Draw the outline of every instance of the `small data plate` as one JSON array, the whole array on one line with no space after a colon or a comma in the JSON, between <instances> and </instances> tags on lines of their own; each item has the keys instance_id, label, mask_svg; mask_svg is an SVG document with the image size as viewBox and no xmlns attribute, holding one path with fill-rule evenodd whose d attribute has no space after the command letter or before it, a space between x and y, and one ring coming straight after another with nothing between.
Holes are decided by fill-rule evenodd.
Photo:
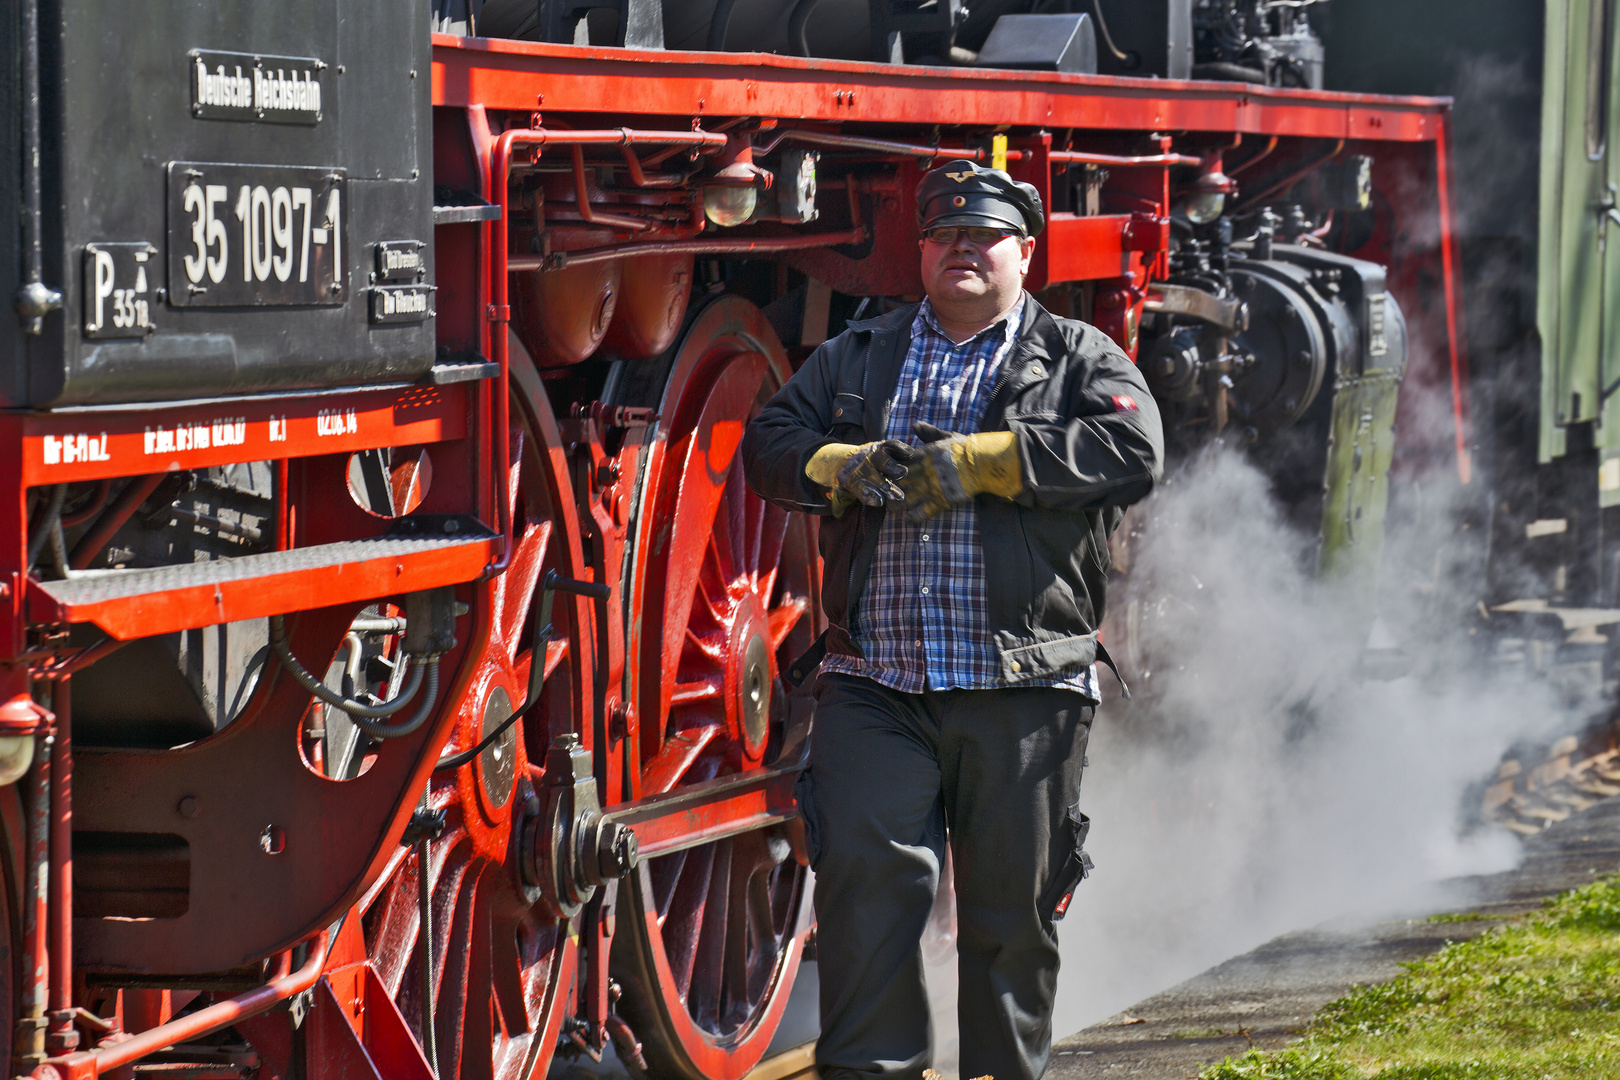
<instances>
[{"instance_id":1,"label":"small data plate","mask_svg":"<svg viewBox=\"0 0 1620 1080\"><path fill-rule=\"evenodd\" d=\"M188 56L187 76L191 86L193 116L203 119L318 125L323 115L323 75L328 66L318 58L263 55L243 53L194 50Z\"/></svg>"},{"instance_id":2,"label":"small data plate","mask_svg":"<svg viewBox=\"0 0 1620 1080\"><path fill-rule=\"evenodd\" d=\"M346 173L337 168L178 162L169 165L168 200L168 262L169 302L176 306L291 306L340 305L346 301L343 276L347 210Z\"/></svg>"},{"instance_id":3,"label":"small data plate","mask_svg":"<svg viewBox=\"0 0 1620 1080\"><path fill-rule=\"evenodd\" d=\"M95 339L143 337L156 329L151 315L161 280L154 246L145 242L98 243L86 244L83 259L84 337Z\"/></svg>"},{"instance_id":4,"label":"small data plate","mask_svg":"<svg viewBox=\"0 0 1620 1080\"><path fill-rule=\"evenodd\" d=\"M371 291L371 322L378 324L407 323L421 322L435 315L433 300L434 287L425 285L408 285L404 286L375 286Z\"/></svg>"},{"instance_id":5,"label":"small data plate","mask_svg":"<svg viewBox=\"0 0 1620 1080\"><path fill-rule=\"evenodd\" d=\"M414 240L380 242L376 246L376 281L388 283L418 282L425 276L426 266L425 253L426 243Z\"/></svg>"}]
</instances>

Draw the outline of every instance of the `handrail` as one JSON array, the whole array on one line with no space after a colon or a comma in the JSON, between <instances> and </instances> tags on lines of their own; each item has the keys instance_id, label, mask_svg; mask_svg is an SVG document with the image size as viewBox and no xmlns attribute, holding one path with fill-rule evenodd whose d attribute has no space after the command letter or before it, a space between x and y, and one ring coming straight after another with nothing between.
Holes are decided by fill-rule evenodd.
<instances>
[{"instance_id":1,"label":"handrail","mask_svg":"<svg viewBox=\"0 0 1620 1080\"><path fill-rule=\"evenodd\" d=\"M276 976L257 989L214 1004L109 1045L49 1060L34 1070L34 1080L91 1080L105 1072L130 1063L157 1051L211 1034L236 1022L262 1013L312 987L318 981L327 958L330 938L328 931L322 931L312 942L308 959L298 971L288 974L291 954L283 952Z\"/></svg>"}]
</instances>

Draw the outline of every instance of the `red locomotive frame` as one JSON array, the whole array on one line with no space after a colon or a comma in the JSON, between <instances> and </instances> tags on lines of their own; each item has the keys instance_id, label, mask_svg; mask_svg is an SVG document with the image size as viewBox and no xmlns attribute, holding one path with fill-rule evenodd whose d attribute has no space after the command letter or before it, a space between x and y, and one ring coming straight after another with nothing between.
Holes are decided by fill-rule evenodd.
<instances>
[{"instance_id":1,"label":"red locomotive frame","mask_svg":"<svg viewBox=\"0 0 1620 1080\"><path fill-rule=\"evenodd\" d=\"M595 49L437 36L432 74L437 182L478 197L436 229L440 344L494 362L493 375L448 383L0 416L0 451L19 484L0 517L0 596L9 604L5 732L38 732L39 764L3 801L21 963L4 1003L20 1019L13 1054L41 1080L88 1080L169 1048L143 1071L229 1077L260 1073L526 1080L561 1046L596 1054L611 1037L624 1057L647 1050L655 1070L731 1080L755 1066L774 1032L812 925L791 790L806 719L779 687L785 660L820 629L812 526L766 507L743 489L734 458L745 420L816 336L782 344L758 306L728 294L693 306L656 386L638 386L632 364L605 387L531 355L515 329L514 281L553 319L598 296L585 268L641 257L675 269L657 290L620 295L656 338L665 300L691 292L694 257L765 258L855 296L917 293L913 187L923 168L960 156L1002 163L1053 202L1054 176L1090 165L1111 170L1113 206L1054 211L1028 284L1074 303L1129 350L1154 281L1164 276L1177 183L1214 156L1262 198L1341 152L1371 153L1386 215L1360 255L1387 265L1415 342L1399 437L1405 455L1454 455L1466 480L1468 439L1449 209L1447 102L1194 83L855 64L768 56ZM467 605L437 715L416 734L383 744L363 775L339 782L322 775L299 740L309 697L288 678L261 680L255 706L214 738L166 753L72 753L71 677L133 637L288 614L296 653L327 661L360 606L444 585ZM244 461L277 463L276 551L223 563L46 583L28 577L28 488L165 473ZM658 170L675 155L751 165L753 148L786 140L844 156L850 168L821 187L829 224L704 229L699 188ZM437 531L395 532L352 506L343 481L348 454L369 448L429 446L438 480L422 510ZM181 840L184 906L80 852L77 910L70 834L108 831ZM434 770L442 755L474 748L512 712L533 705L521 728L455 768ZM1453 431L1421 430L1414 401L1424 390L1451 394ZM122 891L161 916L105 918L95 897ZM94 624L106 638L69 647L68 624ZM230 1026L252 1047L193 1044ZM46 682L53 715L18 704ZM602 169L623 170L630 182L607 192ZM212 1003L174 1015L197 992Z\"/></svg>"}]
</instances>

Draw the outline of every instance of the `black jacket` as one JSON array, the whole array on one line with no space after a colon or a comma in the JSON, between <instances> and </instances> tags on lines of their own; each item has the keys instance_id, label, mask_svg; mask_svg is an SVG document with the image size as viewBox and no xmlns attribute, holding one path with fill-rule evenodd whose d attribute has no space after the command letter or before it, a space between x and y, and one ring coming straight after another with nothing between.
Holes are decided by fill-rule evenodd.
<instances>
[{"instance_id":1,"label":"black jacket","mask_svg":"<svg viewBox=\"0 0 1620 1080\"><path fill-rule=\"evenodd\" d=\"M988 620L1007 682L1067 672L1095 660L1109 561L1107 539L1130 504L1146 496L1162 473L1163 436L1159 413L1139 371L1111 339L1087 323L1054 317L1026 293L1019 334L981 421L980 431L1013 430L1018 437L1025 491L1014 501L980 495L977 508L987 576ZM918 305L911 304L874 319L851 324L843 334L821 346L750 424L742 445L748 483L760 496L782 507L823 514L819 534L824 566L822 600L830 623L827 651L859 655L852 637L885 508L859 507L833 519L824 490L803 475L811 454L830 441L857 444L883 439Z\"/></svg>"}]
</instances>

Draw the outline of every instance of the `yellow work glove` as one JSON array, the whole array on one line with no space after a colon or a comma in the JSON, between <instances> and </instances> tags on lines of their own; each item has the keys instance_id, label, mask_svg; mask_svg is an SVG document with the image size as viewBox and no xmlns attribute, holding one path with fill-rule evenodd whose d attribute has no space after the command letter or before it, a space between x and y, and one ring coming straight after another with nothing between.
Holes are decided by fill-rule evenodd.
<instances>
[{"instance_id":1,"label":"yellow work glove","mask_svg":"<svg viewBox=\"0 0 1620 1080\"><path fill-rule=\"evenodd\" d=\"M882 506L890 501L901 502L905 496L895 482L907 474L906 459L917 452L899 440L884 440L860 445L833 443L822 447L813 454L805 468L807 478L829 490L834 515L839 516L854 502L873 507Z\"/></svg>"},{"instance_id":2,"label":"yellow work glove","mask_svg":"<svg viewBox=\"0 0 1620 1080\"><path fill-rule=\"evenodd\" d=\"M924 443L901 484L906 499L908 520L916 525L952 507L964 505L981 493L1012 499L1023 491L1022 464L1015 436L1010 430L963 435L944 431L927 423L915 423L913 431Z\"/></svg>"}]
</instances>

